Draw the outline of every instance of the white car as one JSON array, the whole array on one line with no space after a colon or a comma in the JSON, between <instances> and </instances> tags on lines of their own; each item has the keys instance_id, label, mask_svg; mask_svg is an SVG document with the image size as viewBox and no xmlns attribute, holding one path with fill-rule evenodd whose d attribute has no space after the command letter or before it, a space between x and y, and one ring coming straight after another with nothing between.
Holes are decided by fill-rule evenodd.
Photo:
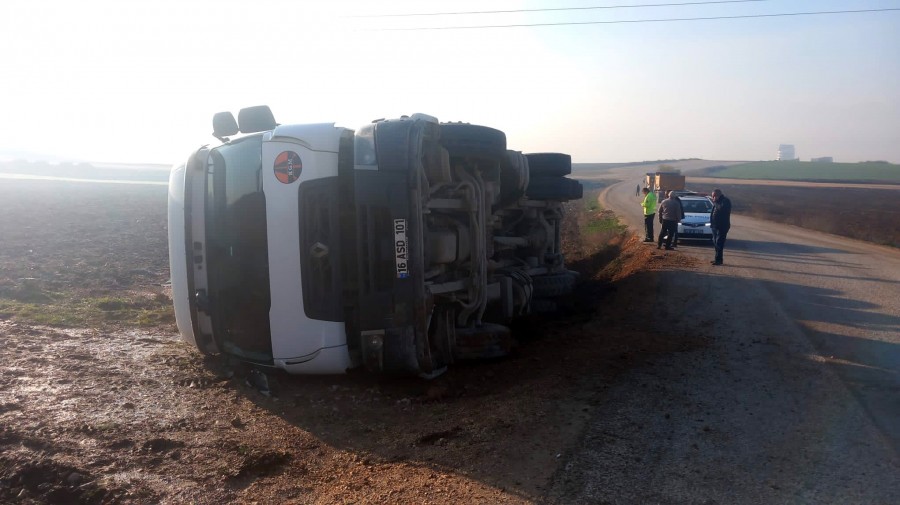
<instances>
[{"instance_id":1,"label":"white car","mask_svg":"<svg viewBox=\"0 0 900 505\"><path fill-rule=\"evenodd\" d=\"M678 223L678 241L703 239L708 240L712 240L712 232L710 226L710 217L713 206L712 202L708 197L700 196L681 196L680 198L683 208L686 217Z\"/></svg>"}]
</instances>

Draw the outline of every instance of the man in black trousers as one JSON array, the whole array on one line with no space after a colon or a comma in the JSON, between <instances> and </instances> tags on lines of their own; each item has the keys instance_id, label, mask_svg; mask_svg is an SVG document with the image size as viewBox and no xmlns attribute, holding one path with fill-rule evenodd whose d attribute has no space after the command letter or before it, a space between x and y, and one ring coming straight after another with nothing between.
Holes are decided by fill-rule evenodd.
<instances>
[{"instance_id":1,"label":"man in black trousers","mask_svg":"<svg viewBox=\"0 0 900 505\"><path fill-rule=\"evenodd\" d=\"M642 190L644 197L642 201L642 208L644 217L645 231L645 237L644 242L654 242L654 227L653 220L656 213L657 205L657 200L655 195L648 187L644 187Z\"/></svg>"},{"instance_id":2,"label":"man in black trousers","mask_svg":"<svg viewBox=\"0 0 900 505\"><path fill-rule=\"evenodd\" d=\"M658 240L658 245L657 249L662 249L665 238L665 249L670 250L674 248L677 243L677 237L678 223L685 217L680 199L672 194L672 191L666 191L666 198L660 205L658 210L661 229Z\"/></svg>"},{"instance_id":3,"label":"man in black trousers","mask_svg":"<svg viewBox=\"0 0 900 505\"><path fill-rule=\"evenodd\" d=\"M731 201L724 195L721 189L715 188L710 196L713 202L713 207L710 218L710 225L713 236L713 240L715 249L715 257L711 264L716 265L723 265L723 252L726 240L727 234L730 228Z\"/></svg>"}]
</instances>

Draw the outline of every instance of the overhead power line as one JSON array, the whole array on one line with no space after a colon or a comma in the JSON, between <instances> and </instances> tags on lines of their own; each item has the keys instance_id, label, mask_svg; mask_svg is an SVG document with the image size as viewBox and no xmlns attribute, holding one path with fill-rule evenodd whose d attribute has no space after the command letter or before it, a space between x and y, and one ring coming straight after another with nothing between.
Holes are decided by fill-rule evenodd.
<instances>
[{"instance_id":1,"label":"overhead power line","mask_svg":"<svg viewBox=\"0 0 900 505\"><path fill-rule=\"evenodd\" d=\"M345 16L352 18L374 18L397 17L413 17L436 16L492 14L540 12L561 11L588 10L611 9L661 7L690 6L716 4L727 4L757 2L769 1L771 0L718 0L716 1L705 1L628 5L599 6L579 7L549 8L502 10L480 11L466 11L423 13L380 14L366 15L361 15Z\"/></svg>"},{"instance_id":2,"label":"overhead power line","mask_svg":"<svg viewBox=\"0 0 900 505\"><path fill-rule=\"evenodd\" d=\"M398 28L381 28L363 29L363 31L415 31L438 30L453 30L509 28L553 26L578 25L624 24L696 21L741 19L754 18L765 18L820 15L845 14L900 11L900 8L878 8L876 9L844 10L838 11L821 11L786 13L700 17L647 19L631 20L593 21L520 24L496 25L454 26L426 27Z\"/></svg>"}]
</instances>

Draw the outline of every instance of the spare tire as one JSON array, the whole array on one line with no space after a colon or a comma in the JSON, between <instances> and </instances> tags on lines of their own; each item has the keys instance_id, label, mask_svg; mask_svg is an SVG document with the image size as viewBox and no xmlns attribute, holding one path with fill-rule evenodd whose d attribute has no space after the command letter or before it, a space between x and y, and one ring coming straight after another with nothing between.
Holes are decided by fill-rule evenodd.
<instances>
[{"instance_id":1,"label":"spare tire","mask_svg":"<svg viewBox=\"0 0 900 505\"><path fill-rule=\"evenodd\" d=\"M572 168L571 155L560 153L530 153L525 156L528 160L530 176L535 177L549 177L553 176L560 177L570 175Z\"/></svg>"},{"instance_id":2,"label":"spare tire","mask_svg":"<svg viewBox=\"0 0 900 505\"><path fill-rule=\"evenodd\" d=\"M442 123L440 141L451 157L470 157L484 159L499 162L506 158L506 137L504 132L489 127L460 123Z\"/></svg>"},{"instance_id":3,"label":"spare tire","mask_svg":"<svg viewBox=\"0 0 900 505\"><path fill-rule=\"evenodd\" d=\"M532 177L529 182L526 192L527 197L534 200L551 201L557 200L560 201L579 199L583 197L583 187L578 181L562 177Z\"/></svg>"}]
</instances>

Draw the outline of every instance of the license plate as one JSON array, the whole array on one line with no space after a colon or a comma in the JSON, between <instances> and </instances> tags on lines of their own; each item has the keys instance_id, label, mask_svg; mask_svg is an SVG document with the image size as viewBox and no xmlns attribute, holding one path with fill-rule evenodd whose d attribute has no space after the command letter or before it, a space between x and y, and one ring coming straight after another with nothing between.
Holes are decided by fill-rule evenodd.
<instances>
[{"instance_id":1,"label":"license plate","mask_svg":"<svg viewBox=\"0 0 900 505\"><path fill-rule=\"evenodd\" d=\"M693 229L685 229L684 228L683 233L690 234L699 234L703 232L701 230Z\"/></svg>"},{"instance_id":2,"label":"license plate","mask_svg":"<svg viewBox=\"0 0 900 505\"><path fill-rule=\"evenodd\" d=\"M407 223L406 219L394 219L394 232L395 248L396 270L397 278L405 278L409 277L408 253L408 247L406 231L407 229Z\"/></svg>"}]
</instances>

